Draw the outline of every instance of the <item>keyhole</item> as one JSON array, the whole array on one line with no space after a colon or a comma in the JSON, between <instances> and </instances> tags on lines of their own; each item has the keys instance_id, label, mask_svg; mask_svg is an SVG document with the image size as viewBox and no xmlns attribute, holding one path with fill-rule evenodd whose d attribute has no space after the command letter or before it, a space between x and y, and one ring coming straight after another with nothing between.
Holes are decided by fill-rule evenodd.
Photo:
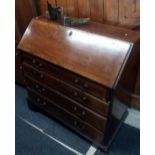
<instances>
[{"instance_id":1,"label":"keyhole","mask_svg":"<svg viewBox=\"0 0 155 155\"><path fill-rule=\"evenodd\" d=\"M73 33L71 30L69 33L69 35L70 37Z\"/></svg>"}]
</instances>

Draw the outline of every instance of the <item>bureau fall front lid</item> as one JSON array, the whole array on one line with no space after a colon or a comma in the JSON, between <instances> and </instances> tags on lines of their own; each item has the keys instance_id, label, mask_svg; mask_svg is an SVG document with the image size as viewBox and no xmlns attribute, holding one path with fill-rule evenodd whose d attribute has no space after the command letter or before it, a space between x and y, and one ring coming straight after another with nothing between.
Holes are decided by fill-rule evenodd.
<instances>
[{"instance_id":1,"label":"bureau fall front lid","mask_svg":"<svg viewBox=\"0 0 155 155\"><path fill-rule=\"evenodd\" d=\"M46 19L42 19L34 18L31 22L26 31L18 47L20 49L24 51L29 52L50 62L69 70L74 72L82 76L90 79L111 89L117 81L118 77L121 72L132 47L132 42L134 42L136 37L132 38L134 37L131 35L138 36L138 33L129 30L119 29L121 28L115 29L111 26L104 25L102 24L92 23L89 25L81 27L65 27L52 22Z\"/></svg>"}]
</instances>

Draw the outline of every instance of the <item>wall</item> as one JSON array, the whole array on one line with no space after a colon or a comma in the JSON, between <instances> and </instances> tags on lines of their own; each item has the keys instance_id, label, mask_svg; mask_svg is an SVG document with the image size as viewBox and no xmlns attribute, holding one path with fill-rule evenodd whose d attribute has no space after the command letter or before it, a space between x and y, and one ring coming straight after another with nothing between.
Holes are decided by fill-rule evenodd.
<instances>
[{"instance_id":1,"label":"wall","mask_svg":"<svg viewBox=\"0 0 155 155\"><path fill-rule=\"evenodd\" d=\"M140 0L48 0L51 4L55 5L56 4L63 7L66 14L66 15L74 17L89 17L92 19L91 20L99 22L107 22L115 24L128 25L137 25L139 24L140 10ZM47 6L47 0L37 0L39 4L39 12L42 14L44 14L46 10Z\"/></svg>"},{"instance_id":2,"label":"wall","mask_svg":"<svg viewBox=\"0 0 155 155\"><path fill-rule=\"evenodd\" d=\"M29 23L33 17L34 17L38 14L36 14L36 10L35 6L33 2L33 0L15 0L15 77L16 83L23 85L24 85L24 79L22 69L22 60L21 53L17 48L17 46L22 36L25 31L25 30L29 24Z\"/></svg>"}]
</instances>

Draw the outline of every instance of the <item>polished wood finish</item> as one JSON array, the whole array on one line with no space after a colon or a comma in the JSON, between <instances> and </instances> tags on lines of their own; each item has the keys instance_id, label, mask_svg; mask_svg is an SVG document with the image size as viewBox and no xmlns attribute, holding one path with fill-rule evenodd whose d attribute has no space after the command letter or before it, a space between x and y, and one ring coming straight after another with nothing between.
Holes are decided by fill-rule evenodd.
<instances>
[{"instance_id":1,"label":"polished wood finish","mask_svg":"<svg viewBox=\"0 0 155 155\"><path fill-rule=\"evenodd\" d=\"M61 107L47 99L48 98L42 97L39 95L34 91L30 89L28 89L29 99L30 102L32 102L49 113L51 115L55 117L66 125L70 127L70 128L75 130L89 139L94 141L96 143L101 143L103 141L104 135L104 134L100 132L88 124L87 124L83 121L73 115L69 112L62 109ZM38 101L39 99L39 103Z\"/></svg>"},{"instance_id":2,"label":"polished wood finish","mask_svg":"<svg viewBox=\"0 0 155 155\"><path fill-rule=\"evenodd\" d=\"M15 0L15 79L17 83L24 85L24 79L22 70L22 66L21 61L22 63L21 56L21 52L17 50L17 46L20 40L28 25L32 18L36 16L37 15L35 5L33 0Z\"/></svg>"},{"instance_id":3,"label":"polished wood finish","mask_svg":"<svg viewBox=\"0 0 155 155\"><path fill-rule=\"evenodd\" d=\"M131 106L132 107L140 109L140 69L139 69L136 82L135 86L134 93L132 93L132 97Z\"/></svg>"},{"instance_id":4,"label":"polished wood finish","mask_svg":"<svg viewBox=\"0 0 155 155\"><path fill-rule=\"evenodd\" d=\"M135 101L138 103L140 103L140 98L139 94L137 94L135 93L135 89L137 81L139 69L140 61L140 41L139 39L133 48L133 51L131 55L130 56L130 57L126 66L126 68L129 68L124 70L127 72L123 74L121 78L121 81L119 85L119 89L117 89L121 92L119 94L123 101L127 103L131 107L135 107L133 106L132 106L132 102ZM127 80L128 82L128 83L126 82ZM132 64L134 65L131 65Z\"/></svg>"},{"instance_id":5,"label":"polished wood finish","mask_svg":"<svg viewBox=\"0 0 155 155\"><path fill-rule=\"evenodd\" d=\"M53 87L49 88L37 82L32 80L32 79L27 77L26 80L27 84L29 87L30 88L46 97L47 98L49 98L52 102L57 103L57 105L64 109L68 111L80 119L88 123L92 126L96 128L102 132L104 133L107 119L106 118L101 116L96 113L95 113L91 110L80 104L79 103L72 100L67 97L60 93L59 93L57 89L53 89Z\"/></svg>"},{"instance_id":6,"label":"polished wood finish","mask_svg":"<svg viewBox=\"0 0 155 155\"><path fill-rule=\"evenodd\" d=\"M31 104L39 107L68 126L76 132L85 137L99 147L105 150L109 147L127 113L127 106L122 101L120 90L126 87L132 89L133 86L128 86L133 79L127 76L132 72L133 66L135 66L137 53L133 52L139 47L139 33L131 30L92 22L88 25L76 27L65 27L52 22L43 17L34 18L31 22L18 46L19 50L22 52L22 56L24 75L26 79L26 84L28 92L28 99Z\"/></svg>"},{"instance_id":7,"label":"polished wood finish","mask_svg":"<svg viewBox=\"0 0 155 155\"><path fill-rule=\"evenodd\" d=\"M62 68L55 65L51 65L50 63L43 61L41 59L34 57L33 57L30 55L25 55L24 53L24 61L27 63L43 72L46 72L52 76L54 76L54 77L62 80L70 84L75 85L79 88L83 90L100 98L103 100L104 100L108 101L109 97L109 93L106 89L106 88L100 86L95 83L93 83L89 80L81 77L77 77L77 75L67 71ZM34 76L37 76L39 74L34 74Z\"/></svg>"},{"instance_id":8,"label":"polished wood finish","mask_svg":"<svg viewBox=\"0 0 155 155\"><path fill-rule=\"evenodd\" d=\"M25 72L26 72L26 77L32 77L33 79L37 79L38 82L43 83L47 87L51 87L51 88L56 90L63 94L63 95L67 96L85 106L89 108L103 116L108 116L109 110L109 104L102 100L91 95L86 92L84 92L81 90L75 87L71 86L63 81L61 81L61 80L48 75L44 74L44 72L41 72L36 70L30 66L24 63L23 67ZM48 82L46 85L46 81L48 81Z\"/></svg>"},{"instance_id":9,"label":"polished wood finish","mask_svg":"<svg viewBox=\"0 0 155 155\"><path fill-rule=\"evenodd\" d=\"M25 34L20 43L18 47L23 50L28 51L57 65L79 74L84 77L88 77L95 82L99 83L107 87L112 88L117 81L117 76L118 78L122 66L121 65L124 61L128 52L129 52L132 45L130 42L124 42L123 38L127 38L125 40L133 39L132 42L138 39L139 33L128 30L124 33L122 33L121 29L114 29L114 27L111 28L111 34L107 35L109 29L109 26L106 31L104 26L100 25L97 30L104 36L98 35L91 30L91 33L71 28L66 28L55 23L50 22L46 20L41 20L33 19L30 24L29 28L26 30ZM115 39L120 37L122 40ZM116 32L112 34L112 30ZM87 30L90 28L87 25ZM116 37L112 38L112 35ZM102 67L106 65L108 67ZM96 70L92 70L93 67ZM80 56L80 61L78 60ZM74 55L71 54L74 52ZM106 34L106 36L103 35Z\"/></svg>"}]
</instances>

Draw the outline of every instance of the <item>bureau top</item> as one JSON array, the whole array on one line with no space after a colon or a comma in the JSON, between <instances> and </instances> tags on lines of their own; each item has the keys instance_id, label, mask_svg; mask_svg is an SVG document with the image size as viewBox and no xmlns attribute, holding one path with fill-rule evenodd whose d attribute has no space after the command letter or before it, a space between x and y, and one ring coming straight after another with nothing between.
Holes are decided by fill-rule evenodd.
<instances>
[{"instance_id":1,"label":"bureau top","mask_svg":"<svg viewBox=\"0 0 155 155\"><path fill-rule=\"evenodd\" d=\"M112 88L120 75L127 58L131 51L133 45L139 38L139 32L136 32L122 28L118 28L113 26L103 25L105 24L90 23L89 25L81 26L74 28L62 26L48 20L44 18L34 18L29 25L24 34L18 46L19 49L26 52L44 59L52 63L74 72L82 76L90 79L107 87Z\"/></svg>"}]
</instances>

